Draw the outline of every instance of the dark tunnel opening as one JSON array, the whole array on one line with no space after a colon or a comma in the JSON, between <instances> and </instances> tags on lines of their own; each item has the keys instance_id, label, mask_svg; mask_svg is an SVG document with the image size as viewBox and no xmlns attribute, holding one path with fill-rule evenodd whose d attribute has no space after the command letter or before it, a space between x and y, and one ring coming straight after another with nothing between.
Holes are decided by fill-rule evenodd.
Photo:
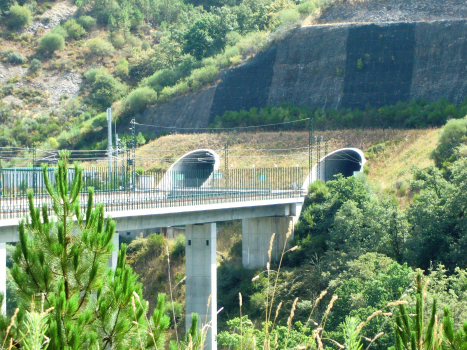
<instances>
[{"instance_id":1,"label":"dark tunnel opening","mask_svg":"<svg viewBox=\"0 0 467 350\"><path fill-rule=\"evenodd\" d=\"M186 155L177 161L170 170L174 188L175 187L201 187L209 178L215 169L216 158L212 152L201 150Z\"/></svg>"},{"instance_id":2,"label":"dark tunnel opening","mask_svg":"<svg viewBox=\"0 0 467 350\"><path fill-rule=\"evenodd\" d=\"M340 150L330 154L320 161L320 179L326 181L334 180L336 174L341 174L345 177L353 176L354 172L358 172L362 170L362 156L356 151L348 149Z\"/></svg>"}]
</instances>

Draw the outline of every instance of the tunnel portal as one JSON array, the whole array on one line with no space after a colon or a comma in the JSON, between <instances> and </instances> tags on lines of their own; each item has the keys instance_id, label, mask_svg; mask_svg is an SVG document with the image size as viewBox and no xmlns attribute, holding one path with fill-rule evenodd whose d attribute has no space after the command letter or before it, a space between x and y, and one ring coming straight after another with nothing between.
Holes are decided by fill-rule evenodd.
<instances>
[{"instance_id":1,"label":"tunnel portal","mask_svg":"<svg viewBox=\"0 0 467 350\"><path fill-rule=\"evenodd\" d=\"M158 187L161 188L193 188L202 187L208 183L213 173L219 169L219 157L216 152L206 149L200 149L186 154L177 160L168 170L161 181Z\"/></svg>"},{"instance_id":2,"label":"tunnel portal","mask_svg":"<svg viewBox=\"0 0 467 350\"><path fill-rule=\"evenodd\" d=\"M345 177L353 176L354 174L362 171L366 160L362 151L354 148L343 148L333 152L320 159L318 164L314 165L310 174L309 174L302 187L303 189L307 189L310 182L310 175L311 177L311 183L319 179L324 182L327 181L334 180L336 174L341 174Z\"/></svg>"}]
</instances>

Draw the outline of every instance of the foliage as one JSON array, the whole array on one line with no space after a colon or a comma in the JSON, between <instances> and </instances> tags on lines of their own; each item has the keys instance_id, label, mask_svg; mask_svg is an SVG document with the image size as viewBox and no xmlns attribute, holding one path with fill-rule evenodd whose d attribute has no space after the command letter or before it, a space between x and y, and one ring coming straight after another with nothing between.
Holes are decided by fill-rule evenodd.
<instances>
[{"instance_id":1,"label":"foliage","mask_svg":"<svg viewBox=\"0 0 467 350\"><path fill-rule=\"evenodd\" d=\"M291 103L284 103L277 107L270 105L261 109L253 108L248 111L227 111L221 116L216 116L212 127L230 127L259 125L280 123L286 121L294 121L309 118L314 118L314 127L319 130L349 128L389 127L394 128L423 128L431 126L442 126L450 118L458 119L464 117L467 113L467 100L456 106L444 99L429 104L422 99L408 102L400 102L395 105L378 108L367 106L365 110L353 109L333 109L325 110L319 107L311 108L304 106L297 106ZM304 124L298 123L297 128L304 128Z\"/></svg>"},{"instance_id":2,"label":"foliage","mask_svg":"<svg viewBox=\"0 0 467 350\"><path fill-rule=\"evenodd\" d=\"M96 21L93 17L85 15L78 17L77 23L83 27L86 31L91 31L96 25Z\"/></svg>"},{"instance_id":3,"label":"foliage","mask_svg":"<svg viewBox=\"0 0 467 350\"><path fill-rule=\"evenodd\" d=\"M69 19L63 26L67 33L69 37L76 40L86 35L86 31L80 24L79 25L75 19Z\"/></svg>"},{"instance_id":4,"label":"foliage","mask_svg":"<svg viewBox=\"0 0 467 350\"><path fill-rule=\"evenodd\" d=\"M110 107L112 103L120 98L126 91L126 87L121 83L114 78L104 67L100 69L91 69L87 72L85 74L86 83L90 84L91 89L90 90L91 100L95 106L99 107L103 109Z\"/></svg>"},{"instance_id":5,"label":"foliage","mask_svg":"<svg viewBox=\"0 0 467 350\"><path fill-rule=\"evenodd\" d=\"M442 326L437 323L437 299L435 298L432 304L432 309L428 324L425 326L425 302L424 287L422 279L422 274L418 273L415 282L415 286L417 291L416 296L416 303L415 308L412 313L414 319L410 319L409 312L406 306L402 303L398 305L398 309L395 315L395 350L422 350L426 349L441 350L442 340Z\"/></svg>"},{"instance_id":6,"label":"foliage","mask_svg":"<svg viewBox=\"0 0 467 350\"><path fill-rule=\"evenodd\" d=\"M26 63L26 58L22 55L18 53L14 52L10 52L7 58L7 59L9 63L16 65L23 64L25 61Z\"/></svg>"},{"instance_id":7,"label":"foliage","mask_svg":"<svg viewBox=\"0 0 467 350\"><path fill-rule=\"evenodd\" d=\"M113 249L112 238L115 231L115 222L110 219L105 220L103 205L99 204L93 209L93 189L89 187L89 193L86 214L80 213L79 196L82 184L82 168L76 163L74 177L70 188L68 182L68 153L62 152L55 178L56 183L53 187L47 177L47 166L43 166L46 188L52 200L54 214L60 219L56 221L49 219L46 206L41 209L34 207L33 192L28 190L30 206L30 220L20 222L20 241L13 256L14 264L11 274L15 284L20 307L28 307L34 295L43 295L44 308L54 308L47 323L48 327L46 334L50 340L50 348L54 349L90 347L94 344L101 348L112 347L126 347L137 341L129 334L136 334L135 326L130 320L144 322L145 305L137 305L133 312L132 301L135 295L141 296L141 285L136 282L137 277L125 263L126 246L121 247L115 272L107 269L107 262Z\"/></svg>"},{"instance_id":8,"label":"foliage","mask_svg":"<svg viewBox=\"0 0 467 350\"><path fill-rule=\"evenodd\" d=\"M103 59L106 57L113 56L115 51L113 45L109 42L105 40L100 37L96 37L87 41L86 46L88 48L90 56L97 57Z\"/></svg>"},{"instance_id":9,"label":"foliage","mask_svg":"<svg viewBox=\"0 0 467 350\"><path fill-rule=\"evenodd\" d=\"M445 168L454 162L459 156L459 147L467 142L467 118L462 119L452 119L447 122L442 131L436 149L432 151L432 156L437 166Z\"/></svg>"},{"instance_id":10,"label":"foliage","mask_svg":"<svg viewBox=\"0 0 467 350\"><path fill-rule=\"evenodd\" d=\"M31 61L31 62L29 66L29 70L34 73L35 73L42 69L42 65L41 61L35 58Z\"/></svg>"},{"instance_id":11,"label":"foliage","mask_svg":"<svg viewBox=\"0 0 467 350\"><path fill-rule=\"evenodd\" d=\"M41 51L48 53L52 53L56 51L60 51L64 48L64 44L65 42L64 37L59 34L50 33L46 33L40 40L39 38L39 47Z\"/></svg>"},{"instance_id":12,"label":"foliage","mask_svg":"<svg viewBox=\"0 0 467 350\"><path fill-rule=\"evenodd\" d=\"M29 25L32 21L32 15L30 9L25 6L21 6L17 4L13 4L9 9L10 13L8 22L8 26L11 28L20 28Z\"/></svg>"},{"instance_id":13,"label":"foliage","mask_svg":"<svg viewBox=\"0 0 467 350\"><path fill-rule=\"evenodd\" d=\"M155 103L157 96L155 91L148 87L142 87L132 91L126 98L124 102L124 106L126 113L137 113L141 112L149 105Z\"/></svg>"},{"instance_id":14,"label":"foliage","mask_svg":"<svg viewBox=\"0 0 467 350\"><path fill-rule=\"evenodd\" d=\"M403 238L407 231L407 224L403 214L390 198L372 196L373 189L364 177L352 177L344 178L339 174L334 181L328 181L325 185L317 181L311 184L295 233L299 247L296 251L292 253L286 263L291 264L296 264L307 256L315 254L332 256L341 263L356 258L365 252L378 252L401 260Z\"/></svg>"},{"instance_id":15,"label":"foliage","mask_svg":"<svg viewBox=\"0 0 467 350\"><path fill-rule=\"evenodd\" d=\"M423 269L428 269L432 263L442 263L452 272L456 266L463 268L467 267L467 260L464 253L467 242L465 238L466 227L463 213L465 209L465 180L467 176L467 159L461 159L448 167L447 171L451 174L448 180L443 177L443 173L438 169L432 166L415 172L411 187L419 193L414 200L412 205L407 210L407 216L411 226L410 235L407 242L407 260L412 264Z\"/></svg>"}]
</instances>

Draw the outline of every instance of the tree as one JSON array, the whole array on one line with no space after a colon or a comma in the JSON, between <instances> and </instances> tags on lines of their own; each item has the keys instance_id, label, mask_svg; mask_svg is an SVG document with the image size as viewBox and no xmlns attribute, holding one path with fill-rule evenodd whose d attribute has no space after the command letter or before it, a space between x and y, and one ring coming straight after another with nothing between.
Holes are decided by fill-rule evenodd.
<instances>
[{"instance_id":1,"label":"tree","mask_svg":"<svg viewBox=\"0 0 467 350\"><path fill-rule=\"evenodd\" d=\"M50 33L46 33L39 41L39 46L40 50L46 53L53 53L53 52L62 50L64 48L64 44L65 42L64 37L59 34Z\"/></svg>"},{"instance_id":2,"label":"tree","mask_svg":"<svg viewBox=\"0 0 467 350\"><path fill-rule=\"evenodd\" d=\"M184 36L185 43L183 48L183 52L191 54L198 60L202 59L203 57L207 57L219 52L225 47L225 36L227 31L224 24L219 16L210 14L204 16L195 22L188 30Z\"/></svg>"},{"instance_id":3,"label":"tree","mask_svg":"<svg viewBox=\"0 0 467 350\"><path fill-rule=\"evenodd\" d=\"M13 255L14 265L11 272L20 308L29 309L32 301L38 310L53 308L47 321L47 329L46 334L50 341L49 349L76 349L96 347L103 349L126 349L138 343L138 338L142 336L145 343L150 340L149 332L144 332L145 326L154 331L154 321L147 322L144 315L147 311L146 303L142 299L142 288L131 268L125 264L126 246L122 245L118 255L117 269L112 272L107 266L107 262L113 249L112 238L115 232L115 222L109 218L105 219L103 203L93 207L94 189L90 186L85 214L81 212L80 195L82 184L82 168L75 162L73 180L70 188L68 182L69 176L68 161L70 153L62 150L55 177L54 187L47 176L47 166L43 165L44 178L47 190L52 200L52 213L56 218L49 216L49 209L45 203L40 210L34 206L33 192L28 190L30 218L21 221L19 227L19 242Z\"/></svg>"},{"instance_id":4,"label":"tree","mask_svg":"<svg viewBox=\"0 0 467 350\"><path fill-rule=\"evenodd\" d=\"M32 17L31 12L27 7L18 5L19 4L15 4L10 7L10 15L8 23L9 28L20 28L30 24L32 20Z\"/></svg>"},{"instance_id":5,"label":"tree","mask_svg":"<svg viewBox=\"0 0 467 350\"><path fill-rule=\"evenodd\" d=\"M452 119L447 122L439 138L437 147L433 151L431 155L438 167L446 167L453 163L456 159L456 152L459 146L467 142L467 117L462 119Z\"/></svg>"},{"instance_id":6,"label":"tree","mask_svg":"<svg viewBox=\"0 0 467 350\"><path fill-rule=\"evenodd\" d=\"M138 145L144 145L146 142L146 140L141 132L139 132L136 138L136 141Z\"/></svg>"}]
</instances>

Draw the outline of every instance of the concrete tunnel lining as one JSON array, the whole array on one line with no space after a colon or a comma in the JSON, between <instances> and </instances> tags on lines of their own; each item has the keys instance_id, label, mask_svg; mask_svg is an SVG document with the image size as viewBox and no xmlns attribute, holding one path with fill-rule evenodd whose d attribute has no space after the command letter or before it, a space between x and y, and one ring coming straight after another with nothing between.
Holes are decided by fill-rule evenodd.
<instances>
[{"instance_id":1,"label":"concrete tunnel lining","mask_svg":"<svg viewBox=\"0 0 467 350\"><path fill-rule=\"evenodd\" d=\"M170 189L182 187L183 188L194 188L207 186L214 173L219 169L220 158L218 154L212 150L206 149L200 149L188 153L179 158L167 171L158 186L159 189Z\"/></svg>"},{"instance_id":2,"label":"concrete tunnel lining","mask_svg":"<svg viewBox=\"0 0 467 350\"><path fill-rule=\"evenodd\" d=\"M310 175L312 183L318 179L318 166L319 168L319 180L324 181L329 181L334 179L336 175L340 173L345 177L353 176L354 173L363 171L363 167L366 162L363 152L361 150L354 148L343 148L330 153L319 160L319 163L315 165L302 186L302 189L307 189L310 182Z\"/></svg>"}]
</instances>

